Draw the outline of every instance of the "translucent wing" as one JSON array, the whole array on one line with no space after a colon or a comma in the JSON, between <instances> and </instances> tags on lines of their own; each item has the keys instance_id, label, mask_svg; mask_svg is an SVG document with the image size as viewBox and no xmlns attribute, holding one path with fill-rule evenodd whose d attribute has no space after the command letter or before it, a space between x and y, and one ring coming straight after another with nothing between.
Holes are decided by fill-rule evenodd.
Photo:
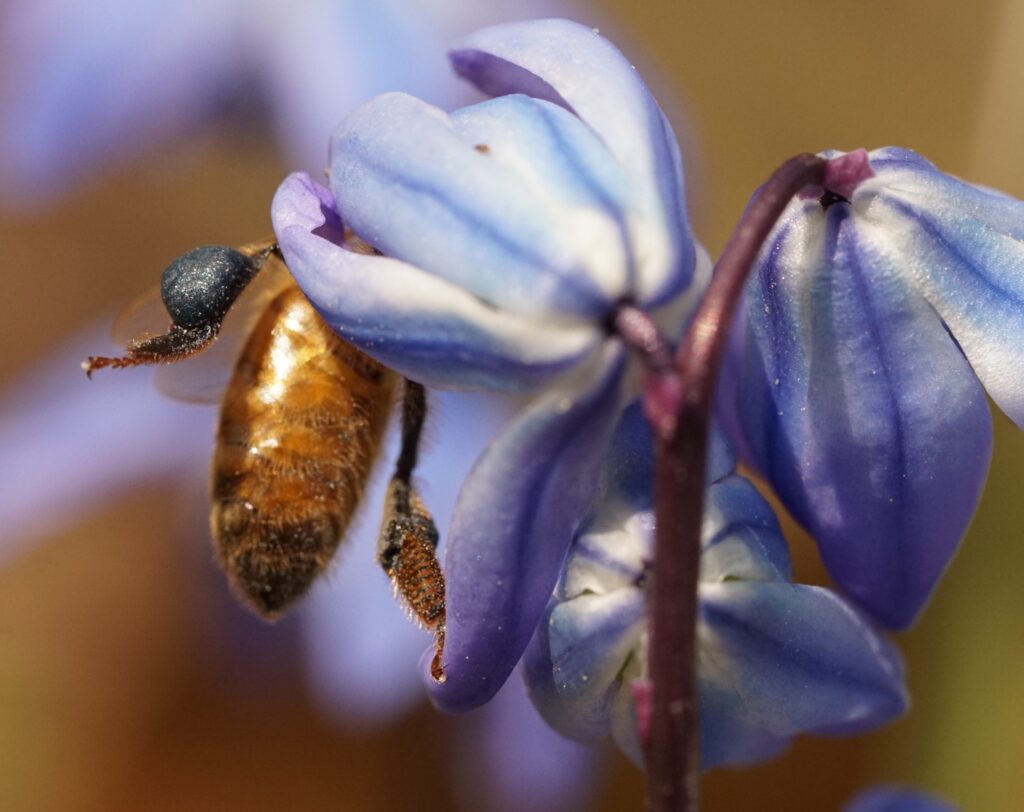
<instances>
[{"instance_id":1,"label":"translucent wing","mask_svg":"<svg viewBox=\"0 0 1024 812\"><path fill-rule=\"evenodd\" d=\"M283 262L273 251L275 244L271 238L239 247L238 251L251 257L258 257L260 270L235 299L219 327L212 325L195 339L196 330L184 330L174 325L161 298L160 285L155 286L132 302L116 319L112 331L114 340L129 352L122 358L91 357L83 366L88 371L106 366L120 367L143 363L161 363L155 377L157 388L172 398L189 402L206 403L217 402L230 379L237 359L256 321L273 298L288 286L294 283Z\"/></svg>"},{"instance_id":2,"label":"translucent wing","mask_svg":"<svg viewBox=\"0 0 1024 812\"><path fill-rule=\"evenodd\" d=\"M172 322L161 300L159 283L140 295L117 315L111 331L111 336L118 345L125 347L132 341L157 336L167 331Z\"/></svg>"}]
</instances>

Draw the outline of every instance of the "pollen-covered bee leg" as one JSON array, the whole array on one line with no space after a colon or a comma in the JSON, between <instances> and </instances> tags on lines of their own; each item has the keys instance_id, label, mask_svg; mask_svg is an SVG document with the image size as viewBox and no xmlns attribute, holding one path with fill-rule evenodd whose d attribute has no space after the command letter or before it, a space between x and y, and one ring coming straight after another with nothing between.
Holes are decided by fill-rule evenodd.
<instances>
[{"instance_id":1,"label":"pollen-covered bee leg","mask_svg":"<svg viewBox=\"0 0 1024 812\"><path fill-rule=\"evenodd\" d=\"M202 246L178 257L163 271L160 289L161 297L172 323L164 334L128 341L125 355L117 357L91 356L81 365L89 378L96 369L125 367L178 361L204 350L217 336L224 318L237 298L271 256L280 254L278 244L270 239L244 246L239 250L223 246Z\"/></svg>"},{"instance_id":2,"label":"pollen-covered bee leg","mask_svg":"<svg viewBox=\"0 0 1024 812\"><path fill-rule=\"evenodd\" d=\"M425 390L420 384L405 380L402 408L402 444L395 471L388 488L381 531L378 543L378 561L393 583L397 594L417 621L435 634L435 652L430 671L435 680L442 682L445 678L441 663L445 633L445 592L444 577L436 555L438 535L433 519L412 485L412 474L417 461L420 437L427 411Z\"/></svg>"},{"instance_id":3,"label":"pollen-covered bee leg","mask_svg":"<svg viewBox=\"0 0 1024 812\"><path fill-rule=\"evenodd\" d=\"M80 365L90 379L94 371L108 367L114 369L161 363L171 363L186 358L203 350L216 338L220 325L211 325L188 329L172 324L166 333L141 340L133 340L128 343L125 355L117 357L91 356Z\"/></svg>"}]
</instances>

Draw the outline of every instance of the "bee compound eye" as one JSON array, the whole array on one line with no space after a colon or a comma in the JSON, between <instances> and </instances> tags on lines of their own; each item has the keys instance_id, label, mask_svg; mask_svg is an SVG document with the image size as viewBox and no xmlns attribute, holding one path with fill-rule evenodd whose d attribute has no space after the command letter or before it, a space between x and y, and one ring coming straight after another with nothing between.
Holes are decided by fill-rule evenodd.
<instances>
[{"instance_id":1,"label":"bee compound eye","mask_svg":"<svg viewBox=\"0 0 1024 812\"><path fill-rule=\"evenodd\" d=\"M202 246L179 256L164 271L161 278L161 298L174 324L183 328L193 328L220 324L237 297L256 273L256 269L250 259L240 252L226 246Z\"/></svg>"}]
</instances>

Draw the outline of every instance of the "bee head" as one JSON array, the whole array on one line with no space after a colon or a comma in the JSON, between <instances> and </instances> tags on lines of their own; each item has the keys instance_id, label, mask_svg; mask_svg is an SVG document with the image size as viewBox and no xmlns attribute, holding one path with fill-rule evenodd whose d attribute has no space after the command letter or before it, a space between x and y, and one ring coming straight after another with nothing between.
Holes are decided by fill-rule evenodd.
<instances>
[{"instance_id":1,"label":"bee head","mask_svg":"<svg viewBox=\"0 0 1024 812\"><path fill-rule=\"evenodd\" d=\"M164 271L161 278L161 298L174 324L181 328L190 329L214 325L218 327L237 297L257 272L258 266L245 254L226 246L200 246L178 257Z\"/></svg>"}]
</instances>

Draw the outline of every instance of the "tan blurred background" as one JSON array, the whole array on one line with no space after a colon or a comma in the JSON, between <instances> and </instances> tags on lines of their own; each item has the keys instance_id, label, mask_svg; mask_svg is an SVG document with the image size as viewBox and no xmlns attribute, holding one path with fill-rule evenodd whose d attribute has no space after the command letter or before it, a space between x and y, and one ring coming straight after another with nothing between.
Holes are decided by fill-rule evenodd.
<instances>
[{"instance_id":1,"label":"tan blurred background","mask_svg":"<svg viewBox=\"0 0 1024 812\"><path fill-rule=\"evenodd\" d=\"M191 581L202 532L183 550L186 501L178 488L154 487L118 498L0 570L0 810L91 812L102 810L421 810L454 808L445 765L450 721L425 707L407 722L381 732L351 736L318 715L304 693L298 659L286 656L253 681L214 650L226 631L210 627L208 607L223 603L222 584ZM920 151L946 170L1024 197L1023 3L997 0L867 0L843 4L806 0L603 0L616 39L646 73L674 119L690 162L691 200L698 233L715 255L751 192L781 160L798 151L896 144ZM920 624L902 639L914 702L911 715L882 732L852 741L802 740L782 759L754 770L715 772L703 782L704 810L834 810L860 786L881 781L908 782L946 795L966 809L996 812L1024 809L1024 597L1018 583L1024 562L1023 436L997 415L995 456L989 486L968 540ZM0 220L3 291L0 303L0 386L29 368L69 334L108 315L155 279L169 258L198 243L242 243L269 230L268 201L285 170L271 143L256 134L244 141L217 125L140 166L125 167L38 216ZM603 777L600 810L640 809L641 780L621 759ZM811 546L795 538L799 573L820 578ZM294 651L287 622L272 630Z\"/></svg>"}]
</instances>

